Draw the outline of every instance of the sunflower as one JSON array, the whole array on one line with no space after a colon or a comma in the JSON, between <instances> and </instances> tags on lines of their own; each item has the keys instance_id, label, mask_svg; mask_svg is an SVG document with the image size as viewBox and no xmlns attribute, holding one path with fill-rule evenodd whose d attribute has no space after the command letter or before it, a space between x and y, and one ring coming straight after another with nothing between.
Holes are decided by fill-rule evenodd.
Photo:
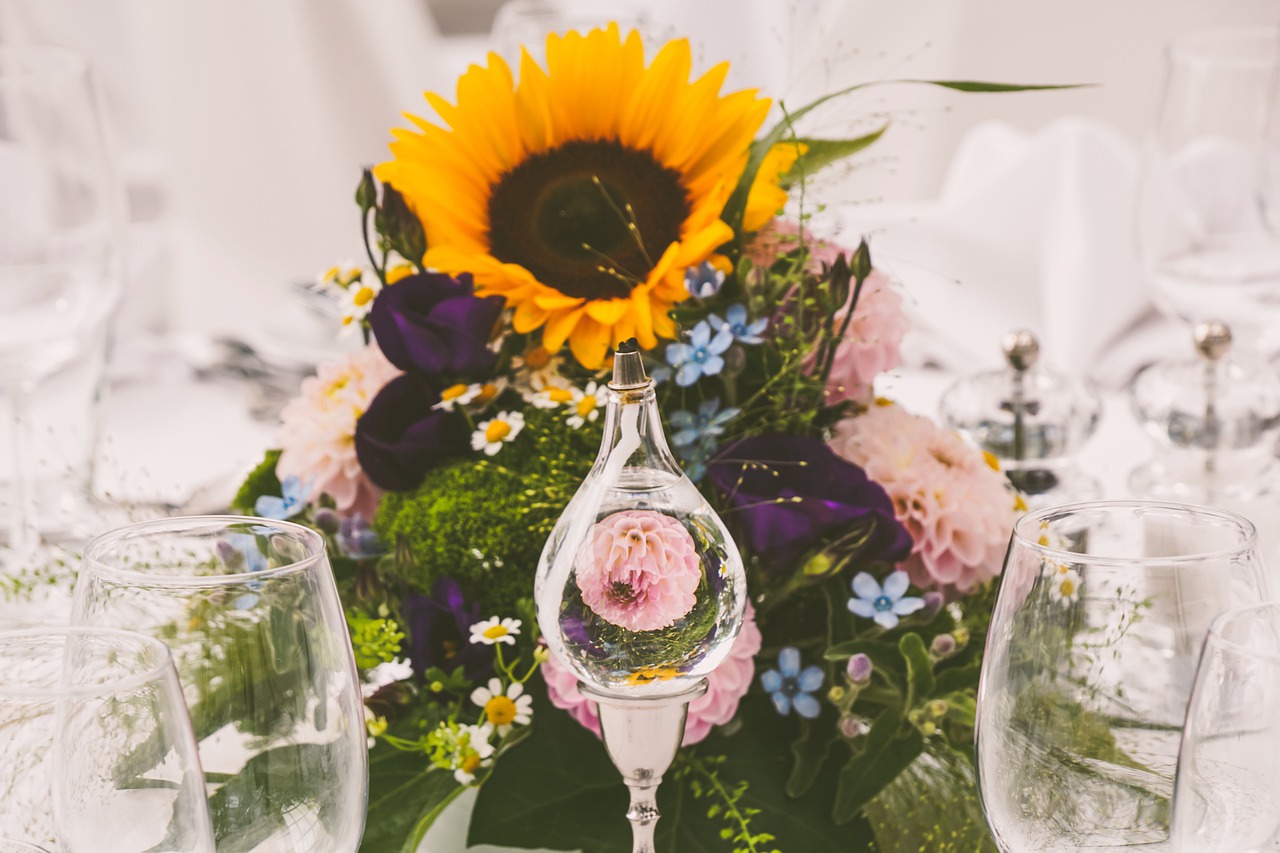
<instances>
[{"instance_id":1,"label":"sunflower","mask_svg":"<svg viewBox=\"0 0 1280 853\"><path fill-rule=\"evenodd\" d=\"M418 129L393 131L392 160L377 167L377 176L400 190L423 223L429 248L425 263L451 274L472 273L479 295L502 295L513 312L512 326L520 334L542 329L542 347L555 354L568 342L577 361L594 370L617 342L635 336L645 349L677 334L669 309L689 296L684 284L684 268L704 262L735 235L720 215L747 162L750 144L771 104L751 90L719 94L729 67L723 63L690 83L691 55L687 40L670 41L646 67L640 36L633 31L623 40L615 23L604 29L548 37L545 70L523 52L518 87L507 64L495 54L460 77L455 106L431 92L424 95L445 126L407 115ZM786 199L775 184L788 163L771 159L752 188L744 222L763 225Z\"/></svg>"}]
</instances>

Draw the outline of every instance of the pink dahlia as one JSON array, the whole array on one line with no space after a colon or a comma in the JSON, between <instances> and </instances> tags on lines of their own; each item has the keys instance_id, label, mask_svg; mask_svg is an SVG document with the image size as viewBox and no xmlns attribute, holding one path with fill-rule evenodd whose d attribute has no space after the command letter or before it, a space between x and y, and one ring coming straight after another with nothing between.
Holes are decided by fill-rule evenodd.
<instances>
[{"instance_id":1,"label":"pink dahlia","mask_svg":"<svg viewBox=\"0 0 1280 853\"><path fill-rule=\"evenodd\" d=\"M1015 517L1015 501L1002 474L956 433L939 427L929 418L913 415L895 404L872 405L864 414L840 422L830 445L837 454L863 467L869 476L884 488L894 503L896 518L906 526L914 542L911 554L903 565L917 587L964 593L998 574Z\"/></svg>"},{"instance_id":2,"label":"pink dahlia","mask_svg":"<svg viewBox=\"0 0 1280 853\"><path fill-rule=\"evenodd\" d=\"M303 380L300 395L292 400L283 410L278 442L282 452L276 469L281 479L294 475L302 482L311 484L311 497L325 492L332 497L339 511L349 515L358 513L365 518L373 518L381 492L368 480L357 459L354 441L356 423L379 390L400 373L385 357L375 343L319 367L316 375Z\"/></svg>"},{"instance_id":3,"label":"pink dahlia","mask_svg":"<svg viewBox=\"0 0 1280 853\"><path fill-rule=\"evenodd\" d=\"M879 270L874 270L864 282L843 340L838 345L827 385L827 401L832 404L848 400L865 403L871 400L873 380L878 374L897 367L901 361L900 346L910 324L903 307L903 300L887 275ZM841 329L848 314L848 300L835 316L835 329Z\"/></svg>"},{"instance_id":4,"label":"pink dahlia","mask_svg":"<svg viewBox=\"0 0 1280 853\"><path fill-rule=\"evenodd\" d=\"M755 621L754 609L748 604L741 629L724 661L707 676L708 688L705 694L690 703L682 745L688 746L703 740L714 726L728 724L736 714L739 703L748 690L754 678L754 657L762 646L762 635ZM599 737L600 727L595 703L579 694L577 678L552 657L541 666L551 704L568 712L581 724Z\"/></svg>"},{"instance_id":5,"label":"pink dahlia","mask_svg":"<svg viewBox=\"0 0 1280 853\"><path fill-rule=\"evenodd\" d=\"M606 620L632 631L650 631L667 627L692 610L696 602L695 591L701 578L701 565L692 536L676 518L651 510L632 510L611 514L594 525L576 560L576 579L584 601L591 610Z\"/></svg>"}]
</instances>

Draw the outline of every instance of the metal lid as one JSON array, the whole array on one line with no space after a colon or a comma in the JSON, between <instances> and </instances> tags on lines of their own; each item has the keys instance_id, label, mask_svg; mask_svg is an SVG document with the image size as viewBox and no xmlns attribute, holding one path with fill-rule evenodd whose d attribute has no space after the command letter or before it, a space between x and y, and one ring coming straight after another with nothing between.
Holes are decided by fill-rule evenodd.
<instances>
[{"instance_id":1,"label":"metal lid","mask_svg":"<svg viewBox=\"0 0 1280 853\"><path fill-rule=\"evenodd\" d=\"M613 377L608 384L610 388L616 391L632 390L644 387L650 384L650 380L645 371L637 339L633 337L619 344L615 352L613 367Z\"/></svg>"},{"instance_id":2,"label":"metal lid","mask_svg":"<svg viewBox=\"0 0 1280 853\"><path fill-rule=\"evenodd\" d=\"M1231 348L1231 330L1219 320L1196 324L1193 337L1196 358L1154 364L1139 373L1130 392L1133 409L1144 429L1166 448L1178 450L1240 451L1273 447L1280 429L1280 378L1270 366L1246 353L1238 358Z\"/></svg>"},{"instance_id":3,"label":"metal lid","mask_svg":"<svg viewBox=\"0 0 1280 853\"><path fill-rule=\"evenodd\" d=\"M1038 469L1066 463L1095 431L1101 411L1101 401L1091 382L1050 371L1039 364L1040 347L1035 336L1027 330L1015 330L1001 339L1006 368L981 372L961 378L947 389L940 401L940 417L947 426L966 434L980 447L995 456L1005 470Z\"/></svg>"}]
</instances>

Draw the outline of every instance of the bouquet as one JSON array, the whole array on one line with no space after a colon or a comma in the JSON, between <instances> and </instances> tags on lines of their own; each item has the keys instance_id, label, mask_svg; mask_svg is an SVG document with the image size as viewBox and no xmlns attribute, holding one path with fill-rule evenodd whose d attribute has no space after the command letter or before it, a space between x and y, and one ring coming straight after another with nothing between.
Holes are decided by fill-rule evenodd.
<instances>
[{"instance_id":1,"label":"bouquet","mask_svg":"<svg viewBox=\"0 0 1280 853\"><path fill-rule=\"evenodd\" d=\"M342 305L341 326L360 346L317 370L283 412L279 441L235 498L238 510L306 523L328 535L364 688L372 776L364 851L412 851L444 808L468 787L478 787L469 842L586 851L629 851L624 789L598 741L597 711L539 641L530 598L539 551L600 446L606 374L617 342L636 338L656 381L669 438L689 474L729 526L747 564L752 605L731 654L690 709L684 744L661 794L661 851L991 850L974 794L971 746L976 686L995 578L1020 500L993 462L952 433L874 393L876 376L895 367L909 323L898 287L873 262L867 242L846 250L812 234L804 189L823 169L876 143L885 127L848 140L806 137L796 129L809 111L855 86L788 113L762 133L772 103L754 91L722 92L726 64L692 80L689 44L676 39L647 59L639 36L614 27L548 38L545 68L525 53L515 70L494 54L459 79L455 102L426 94L439 118L394 131L390 160L363 173L356 194L367 257L325 272L317 285ZM941 80L932 84L964 92L1033 88Z\"/></svg>"}]
</instances>

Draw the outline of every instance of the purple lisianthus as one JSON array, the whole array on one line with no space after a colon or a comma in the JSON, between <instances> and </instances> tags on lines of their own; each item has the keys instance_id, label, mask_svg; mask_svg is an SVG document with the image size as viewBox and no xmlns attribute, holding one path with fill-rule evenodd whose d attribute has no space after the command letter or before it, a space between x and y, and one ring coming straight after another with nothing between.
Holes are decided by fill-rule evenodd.
<instances>
[{"instance_id":1,"label":"purple lisianthus","mask_svg":"<svg viewBox=\"0 0 1280 853\"><path fill-rule=\"evenodd\" d=\"M378 345L391 363L403 370L455 377L476 379L488 377L497 361L497 354L487 345L504 303L501 297L476 298L470 275L464 274L456 278L440 273L422 273L405 278L382 290L375 300L369 315L369 321Z\"/></svg>"},{"instance_id":2,"label":"purple lisianthus","mask_svg":"<svg viewBox=\"0 0 1280 853\"><path fill-rule=\"evenodd\" d=\"M792 562L829 537L838 543L843 529L870 523L869 535L852 537L859 560L897 562L907 558L913 543L908 532L896 519L892 502L882 487L868 478L863 469L841 458L819 440L784 434L771 434L741 440L726 446L707 464L707 480L726 498L734 510L730 515L741 541L760 557L767 568L777 568Z\"/></svg>"},{"instance_id":3,"label":"purple lisianthus","mask_svg":"<svg viewBox=\"0 0 1280 853\"><path fill-rule=\"evenodd\" d=\"M492 652L487 646L470 643L468 639L470 626L481 619L479 603L467 603L458 582L444 576L437 580L430 596L412 592L404 599L403 614L410 638L409 657L416 676L421 677L426 669L433 667L449 672L461 665L468 679L478 682L488 676L492 669Z\"/></svg>"},{"instance_id":4,"label":"purple lisianthus","mask_svg":"<svg viewBox=\"0 0 1280 853\"><path fill-rule=\"evenodd\" d=\"M438 393L421 375L406 373L392 380L379 392L357 424L355 434L357 458L363 471L375 485L390 491L405 491L417 487L427 471L466 447L467 431L465 422L456 414L432 408L441 400Z\"/></svg>"}]
</instances>

